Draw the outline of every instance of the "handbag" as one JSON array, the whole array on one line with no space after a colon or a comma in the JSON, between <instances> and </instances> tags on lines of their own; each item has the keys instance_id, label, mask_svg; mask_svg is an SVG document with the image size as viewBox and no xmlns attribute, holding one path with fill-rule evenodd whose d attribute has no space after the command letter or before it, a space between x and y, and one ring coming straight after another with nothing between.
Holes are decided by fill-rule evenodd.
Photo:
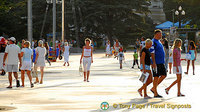
<instances>
[{"instance_id":1,"label":"handbag","mask_svg":"<svg viewBox=\"0 0 200 112\"><path fill-rule=\"evenodd\" d=\"M143 84L145 84L149 76L149 73L145 72L147 73L143 73L143 71L139 79Z\"/></svg>"},{"instance_id":2,"label":"handbag","mask_svg":"<svg viewBox=\"0 0 200 112\"><path fill-rule=\"evenodd\" d=\"M191 54L189 53L187 53L185 59L190 60L191 58Z\"/></svg>"},{"instance_id":3,"label":"handbag","mask_svg":"<svg viewBox=\"0 0 200 112\"><path fill-rule=\"evenodd\" d=\"M79 75L81 76L83 72L82 64L80 64L79 69Z\"/></svg>"},{"instance_id":4,"label":"handbag","mask_svg":"<svg viewBox=\"0 0 200 112\"><path fill-rule=\"evenodd\" d=\"M38 75L37 71L33 70L32 73L32 78L34 78L38 77Z\"/></svg>"}]
</instances>

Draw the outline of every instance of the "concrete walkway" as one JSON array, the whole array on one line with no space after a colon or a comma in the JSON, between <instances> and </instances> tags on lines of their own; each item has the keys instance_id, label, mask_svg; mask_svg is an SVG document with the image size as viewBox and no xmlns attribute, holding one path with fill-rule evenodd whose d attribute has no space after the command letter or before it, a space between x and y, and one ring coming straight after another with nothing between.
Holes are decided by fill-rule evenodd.
<instances>
[{"instance_id":1,"label":"concrete walkway","mask_svg":"<svg viewBox=\"0 0 200 112\"><path fill-rule=\"evenodd\" d=\"M26 82L25 88L21 88L5 89L8 85L8 81L7 76L0 76L0 111L15 112L70 112L74 111L79 112L83 111L86 112L96 112L105 111L100 108L101 102L108 102L110 107L107 111L128 112L130 111L135 112L158 112L162 111L171 112L177 111L184 112L188 111L193 112L198 112L199 108L198 109L200 99L199 97L200 75L199 77L200 71L199 61L196 62L196 76L190 75L193 73L190 68L190 74L188 75L183 74L182 86L181 91L187 96L181 98L177 96L177 87L176 85L170 90L169 95L166 95L164 89L172 83L176 78L176 74L169 74L165 80L159 85L158 90L159 94L163 95L165 97L161 99L145 99L141 97L137 92L137 90L142 84L138 79L140 75L140 71L137 69L132 69L132 51L125 54L126 61L123 64L123 68L124 69L120 70L118 60L111 58L105 58L104 53L96 53L94 56L94 62L91 68L90 82L83 82L83 76L80 76L79 71L80 54L74 54L70 55L70 67L63 67L63 60L52 64L52 66L47 65L45 69L44 82L42 85L38 84L34 88L30 88L29 82L27 76L25 80ZM152 87L152 83L148 88L148 95L153 96L149 89ZM174 105L181 105L185 108L176 109ZM182 62L184 72L186 67L186 62ZM15 81L13 81L13 86L15 86Z\"/></svg>"}]
</instances>

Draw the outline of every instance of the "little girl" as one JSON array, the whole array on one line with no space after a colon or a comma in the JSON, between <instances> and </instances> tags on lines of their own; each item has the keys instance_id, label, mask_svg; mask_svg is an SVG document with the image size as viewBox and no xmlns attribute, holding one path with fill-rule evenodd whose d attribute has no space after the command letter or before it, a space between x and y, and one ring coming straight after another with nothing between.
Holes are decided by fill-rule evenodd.
<instances>
[{"instance_id":1,"label":"little girl","mask_svg":"<svg viewBox=\"0 0 200 112\"><path fill-rule=\"evenodd\" d=\"M177 78L169 87L165 89L166 94L168 94L168 93L171 88L172 87L177 83L178 88L178 92L177 96L179 97L183 97L186 95L181 94L180 90L181 86L182 73L181 60L181 49L182 41L181 39L177 39L174 41L173 48L173 73L177 75Z\"/></svg>"},{"instance_id":2,"label":"little girl","mask_svg":"<svg viewBox=\"0 0 200 112\"><path fill-rule=\"evenodd\" d=\"M171 74L171 71L173 59L173 53L171 48L170 46L169 53L169 74Z\"/></svg>"}]
</instances>

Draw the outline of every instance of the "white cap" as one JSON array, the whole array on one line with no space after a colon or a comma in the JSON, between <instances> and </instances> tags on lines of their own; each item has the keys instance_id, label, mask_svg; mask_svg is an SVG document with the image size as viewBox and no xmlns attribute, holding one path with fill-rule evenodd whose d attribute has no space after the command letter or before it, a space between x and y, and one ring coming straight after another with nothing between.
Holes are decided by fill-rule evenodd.
<instances>
[{"instance_id":1,"label":"white cap","mask_svg":"<svg viewBox=\"0 0 200 112\"><path fill-rule=\"evenodd\" d=\"M15 42L16 41L15 37L11 37L11 38L8 39L12 41Z\"/></svg>"}]
</instances>

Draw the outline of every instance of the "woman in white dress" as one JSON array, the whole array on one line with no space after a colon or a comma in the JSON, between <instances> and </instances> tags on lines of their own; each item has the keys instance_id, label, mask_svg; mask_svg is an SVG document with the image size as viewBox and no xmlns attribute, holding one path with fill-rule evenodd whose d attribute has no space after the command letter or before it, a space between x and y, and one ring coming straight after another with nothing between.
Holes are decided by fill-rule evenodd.
<instances>
[{"instance_id":1,"label":"woman in white dress","mask_svg":"<svg viewBox=\"0 0 200 112\"><path fill-rule=\"evenodd\" d=\"M82 59L83 59L83 63L84 73L84 81L85 81L89 82L90 68L92 62L93 64L93 49L90 45L91 42L89 38L86 38L85 40L85 44L87 45L83 46L82 55L81 54L80 65L82 63ZM86 72L87 74L87 79L86 76Z\"/></svg>"},{"instance_id":2,"label":"woman in white dress","mask_svg":"<svg viewBox=\"0 0 200 112\"><path fill-rule=\"evenodd\" d=\"M38 42L38 47L36 49L36 54L35 65L36 67L35 68L37 72L37 68L40 67L41 77L40 84L44 83L43 82L43 76L44 72L45 62L46 49L43 45L43 42L44 41L40 40ZM36 83L39 83L39 80L37 75L36 80L35 84Z\"/></svg>"},{"instance_id":3,"label":"woman in white dress","mask_svg":"<svg viewBox=\"0 0 200 112\"><path fill-rule=\"evenodd\" d=\"M66 64L67 62L68 65L66 66L69 66L69 52L70 48L67 41L66 43L65 41L63 50L64 54L64 65L63 66L67 65Z\"/></svg>"},{"instance_id":4,"label":"woman in white dress","mask_svg":"<svg viewBox=\"0 0 200 112\"><path fill-rule=\"evenodd\" d=\"M109 56L111 56L111 47L109 39L106 45L106 57Z\"/></svg>"}]
</instances>

